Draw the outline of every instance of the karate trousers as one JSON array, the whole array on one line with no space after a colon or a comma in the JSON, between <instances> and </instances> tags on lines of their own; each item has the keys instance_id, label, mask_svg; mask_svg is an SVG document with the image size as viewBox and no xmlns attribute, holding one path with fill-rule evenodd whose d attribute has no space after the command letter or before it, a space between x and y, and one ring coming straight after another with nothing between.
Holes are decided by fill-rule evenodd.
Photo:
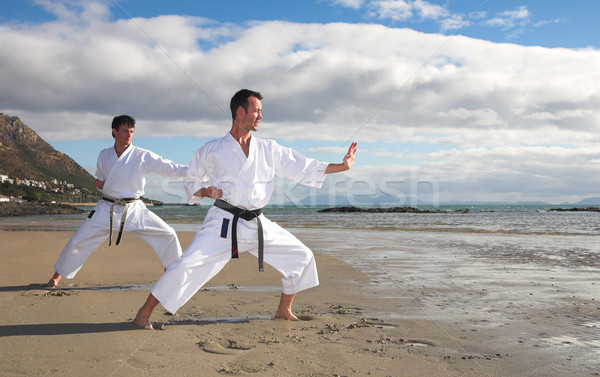
<instances>
[{"instance_id":1,"label":"karate trousers","mask_svg":"<svg viewBox=\"0 0 600 377\"><path fill-rule=\"evenodd\" d=\"M150 293L170 312L174 313L190 299L194 296L197 291L220 271L231 260L231 220L226 237L220 237L223 233L223 218L230 220L233 216L227 212L213 206L206 215L206 219L202 227L181 257L167 268L166 272L161 276ZM317 286L319 283L315 259L312 251L288 231L261 215L261 220L264 231L264 262L272 266L282 274L282 290L284 294L293 294ZM240 219L238 223L238 253L248 252L257 257L258 251L256 225L256 219L247 221ZM253 232L245 232L240 227L253 227ZM255 273L260 273L256 265Z\"/></svg>"},{"instance_id":2,"label":"karate trousers","mask_svg":"<svg viewBox=\"0 0 600 377\"><path fill-rule=\"evenodd\" d=\"M72 279L82 267L90 255L109 237L110 223L110 211L111 203L104 201L100 201L67 244L61 253L54 267L57 272L65 278ZM133 233L150 245L156 253L165 269L181 256L182 250L176 232L158 216L147 209L142 201L129 204L125 225L124 232ZM119 231L123 207L115 204L113 218L113 231ZM113 247L123 247L127 241L124 234L120 246L114 246L116 236L113 236Z\"/></svg>"}]
</instances>

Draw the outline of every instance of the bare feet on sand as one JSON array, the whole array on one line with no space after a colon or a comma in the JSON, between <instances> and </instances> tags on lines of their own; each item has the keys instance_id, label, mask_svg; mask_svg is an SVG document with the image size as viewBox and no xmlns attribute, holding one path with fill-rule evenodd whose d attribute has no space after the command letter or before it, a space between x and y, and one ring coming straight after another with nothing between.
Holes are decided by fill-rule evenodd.
<instances>
[{"instance_id":1,"label":"bare feet on sand","mask_svg":"<svg viewBox=\"0 0 600 377\"><path fill-rule=\"evenodd\" d=\"M299 320L292 312L292 308L291 310L293 299L294 301L295 294L290 294L290 295L282 293L279 305L274 318L277 319L282 319L295 321Z\"/></svg>"},{"instance_id":2,"label":"bare feet on sand","mask_svg":"<svg viewBox=\"0 0 600 377\"><path fill-rule=\"evenodd\" d=\"M296 321L299 320L291 311L292 310L278 310L274 318L276 319L280 319Z\"/></svg>"},{"instance_id":3,"label":"bare feet on sand","mask_svg":"<svg viewBox=\"0 0 600 377\"><path fill-rule=\"evenodd\" d=\"M58 284L62 277L56 270L52 278L45 284L42 286L49 288L57 288L58 286Z\"/></svg>"},{"instance_id":4,"label":"bare feet on sand","mask_svg":"<svg viewBox=\"0 0 600 377\"><path fill-rule=\"evenodd\" d=\"M286 320L297 321L299 320L295 315L291 314L291 316L287 316L275 315L274 319L281 319Z\"/></svg>"},{"instance_id":5,"label":"bare feet on sand","mask_svg":"<svg viewBox=\"0 0 600 377\"><path fill-rule=\"evenodd\" d=\"M58 280L56 279L51 279L46 283L41 286L48 288L57 288L58 286Z\"/></svg>"},{"instance_id":6,"label":"bare feet on sand","mask_svg":"<svg viewBox=\"0 0 600 377\"><path fill-rule=\"evenodd\" d=\"M149 322L149 317L142 314L138 311L136 317L132 322L134 326L145 329L149 330L153 330L154 329L150 321Z\"/></svg>"}]
</instances>

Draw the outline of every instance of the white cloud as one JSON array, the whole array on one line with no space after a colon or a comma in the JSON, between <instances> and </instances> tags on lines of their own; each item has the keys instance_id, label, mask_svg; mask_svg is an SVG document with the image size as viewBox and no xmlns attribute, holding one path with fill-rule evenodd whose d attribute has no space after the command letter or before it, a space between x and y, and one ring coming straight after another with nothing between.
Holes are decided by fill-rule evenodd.
<instances>
[{"instance_id":1,"label":"white cloud","mask_svg":"<svg viewBox=\"0 0 600 377\"><path fill-rule=\"evenodd\" d=\"M566 21L563 19L557 18L559 19L545 20L538 21L534 23L533 22L533 27L535 27L535 28L551 24L558 23L563 23Z\"/></svg>"},{"instance_id":2,"label":"white cloud","mask_svg":"<svg viewBox=\"0 0 600 377\"><path fill-rule=\"evenodd\" d=\"M441 32L455 31L475 25L501 29L506 32L506 39L511 40L523 35L529 29L534 29L548 24L565 22L559 19L532 21L532 15L529 11L527 6L523 5L511 10L499 12L493 17L487 17L487 12L474 10L470 13L457 13L450 10L447 5L434 4L423 0L375 0L368 3L367 17L381 20L389 20L395 23L432 21L438 24Z\"/></svg>"},{"instance_id":3,"label":"white cloud","mask_svg":"<svg viewBox=\"0 0 600 377\"><path fill-rule=\"evenodd\" d=\"M505 124L494 110L487 108L471 110L463 108L454 108L447 112L443 112L438 115L443 119L445 118L454 121L461 122L464 128L475 127L489 127L504 126Z\"/></svg>"},{"instance_id":4,"label":"white cloud","mask_svg":"<svg viewBox=\"0 0 600 377\"><path fill-rule=\"evenodd\" d=\"M426 1L420 0L415 0L412 5L415 10L419 16L423 19L439 19L450 16L450 12L445 8L439 5L430 3Z\"/></svg>"},{"instance_id":5,"label":"white cloud","mask_svg":"<svg viewBox=\"0 0 600 377\"><path fill-rule=\"evenodd\" d=\"M449 192L459 192L463 195L494 196L499 200L510 200L516 192L520 192L531 200L542 200L546 198L567 198L572 195L589 196L597 196L597 189L600 179L596 173L600 167L599 163L589 163L600 156L600 147L582 147L576 148L532 146L530 147L507 147L485 148L479 147L460 150L441 151L430 154L430 160L422 165L421 169L429 175L437 179L442 190ZM574 170L574 166L580 167Z\"/></svg>"},{"instance_id":6,"label":"white cloud","mask_svg":"<svg viewBox=\"0 0 600 377\"><path fill-rule=\"evenodd\" d=\"M342 155L346 154L348 148L344 147L320 147L316 148L308 148L306 151L309 153L320 153L331 154Z\"/></svg>"},{"instance_id":7,"label":"white cloud","mask_svg":"<svg viewBox=\"0 0 600 377\"><path fill-rule=\"evenodd\" d=\"M371 153L377 156L382 157L401 158L403 158L407 157L407 154L401 152L381 151L372 152L368 151L360 151L363 153Z\"/></svg>"},{"instance_id":8,"label":"white cloud","mask_svg":"<svg viewBox=\"0 0 600 377\"><path fill-rule=\"evenodd\" d=\"M517 26L524 26L530 22L530 15L527 6L522 6L510 11L505 11L498 13L496 17L489 19L486 23L491 26L496 26L500 27L504 29L513 28Z\"/></svg>"},{"instance_id":9,"label":"white cloud","mask_svg":"<svg viewBox=\"0 0 600 377\"><path fill-rule=\"evenodd\" d=\"M463 15L454 14L450 16L441 20L440 23L440 28L443 33L449 30L457 30L463 27L471 26L471 21L465 20Z\"/></svg>"},{"instance_id":10,"label":"white cloud","mask_svg":"<svg viewBox=\"0 0 600 377\"><path fill-rule=\"evenodd\" d=\"M527 30L537 28L552 23L563 22L557 19L553 20L543 20L535 22L532 21L532 16L528 10L527 6L520 6L512 10L504 11L499 13L494 17L490 18L485 21L485 25L494 28L500 28L501 30L508 31L506 37L510 40L515 39L524 34Z\"/></svg>"},{"instance_id":11,"label":"white cloud","mask_svg":"<svg viewBox=\"0 0 600 377\"><path fill-rule=\"evenodd\" d=\"M562 142L597 142L600 93L596 85L600 52L593 49L579 50L551 49L492 43L457 36L430 60L431 55L447 41L447 37L373 25L330 24L326 25L273 22L255 23L237 31L240 37L235 37L222 25L191 17L166 16L162 17L111 22L99 20L86 26L74 25L62 20L41 25L0 26L0 41L5 48L0 52L0 103L8 110L45 120L39 126L42 136L57 139L89 138L96 130L85 124L74 130L60 131L69 113L75 119L95 113L102 117L119 113L131 113L156 125L147 135L159 136L165 131L162 125L177 121L180 126L169 131L175 134L209 136L221 125L229 123L228 101L233 92L243 86L261 90L265 96L263 126L265 133L288 139L302 138L306 134L319 134L324 140L341 140L340 136L358 132L357 136L369 140L398 140L409 141L463 139L473 143L488 143L485 133L499 126L515 134L508 142L519 145L519 135L551 126L561 132ZM198 43L205 38L226 41L212 49L202 49Z\"/></svg>"},{"instance_id":12,"label":"white cloud","mask_svg":"<svg viewBox=\"0 0 600 377\"><path fill-rule=\"evenodd\" d=\"M333 5L338 5L354 9L358 9L363 5L364 1L365 0L332 0Z\"/></svg>"},{"instance_id":13,"label":"white cloud","mask_svg":"<svg viewBox=\"0 0 600 377\"><path fill-rule=\"evenodd\" d=\"M99 20L107 20L110 15L110 11L107 5L108 1L68 0L34 0L34 3L42 7L48 12L55 15L59 19L76 24L92 22Z\"/></svg>"},{"instance_id":14,"label":"white cloud","mask_svg":"<svg viewBox=\"0 0 600 377\"><path fill-rule=\"evenodd\" d=\"M458 36L451 37L368 24L299 24L284 22L260 22L235 26L193 17L167 16L144 19L110 21L99 2L77 11L88 15L84 22L71 23L74 8L54 10L58 20L41 24L0 24L0 111L20 117L46 140L89 140L106 138L105 127L114 115L125 113L134 115L142 125L136 136L154 137L175 136L220 137L230 125L229 99L238 88L247 87L262 91L264 112L259 135L288 141L317 139L343 145L348 139L399 145L398 150L364 151L398 159L405 143L453 146L453 152L438 152L419 162L422 175L438 179L445 192L460 189L475 193L478 186L505 196L523 184L555 196L566 195L567 187L579 192L596 185L598 154L586 153L600 142L599 49L556 49L500 44ZM388 2L401 15L403 5L412 13L442 18L441 9L425 12L426 2ZM514 15L505 14L506 20L527 20L527 12L519 9ZM409 173L409 167L394 166L395 174ZM419 153L407 153L406 157L416 158ZM59 4L47 1L46 6Z\"/></svg>"},{"instance_id":15,"label":"white cloud","mask_svg":"<svg viewBox=\"0 0 600 377\"><path fill-rule=\"evenodd\" d=\"M377 0L369 2L369 16L380 19L389 19L395 21L404 21L416 18L423 20L438 20L449 16L450 12L445 8L439 5L422 0Z\"/></svg>"},{"instance_id":16,"label":"white cloud","mask_svg":"<svg viewBox=\"0 0 600 377\"><path fill-rule=\"evenodd\" d=\"M596 173L600 167L600 147L567 148L554 146L550 147L533 146L535 147L500 147L492 148L478 147L431 152L419 167L404 165L372 166L360 166L353 168L346 182L337 182L336 187L341 193L351 191L351 183L357 180L364 182L374 191L392 181L403 184L397 186L402 198L417 197L421 200L430 201L435 198L442 202L453 201L471 202L476 201L513 201L517 200L544 201L556 204L565 201L577 201L584 197L598 196L597 188L600 183L600 176Z\"/></svg>"},{"instance_id":17,"label":"white cloud","mask_svg":"<svg viewBox=\"0 0 600 377\"><path fill-rule=\"evenodd\" d=\"M376 0L369 3L370 10L369 15L372 17L382 19L390 19L396 21L405 21L415 16L415 9L413 5L410 1L400 0Z\"/></svg>"}]
</instances>

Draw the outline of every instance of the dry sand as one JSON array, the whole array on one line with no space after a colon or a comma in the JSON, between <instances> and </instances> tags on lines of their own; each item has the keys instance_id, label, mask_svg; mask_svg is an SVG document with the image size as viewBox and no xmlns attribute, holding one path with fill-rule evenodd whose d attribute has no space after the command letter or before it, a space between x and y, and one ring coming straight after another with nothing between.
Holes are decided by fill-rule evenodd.
<instances>
[{"instance_id":1,"label":"dry sand","mask_svg":"<svg viewBox=\"0 0 600 377\"><path fill-rule=\"evenodd\" d=\"M265 265L265 272L258 273L255 257L245 254L230 264L175 315L170 315L159 305L151 319L158 331L135 329L130 322L163 269L151 248L133 235L126 234L120 246L100 246L73 281L62 279L59 289L47 289L35 284L46 282L52 275L54 261L73 232L0 232L0 350L0 376L345 376L559 376L563 373L542 367L551 360L536 355L534 360L515 344L493 344L486 333L465 328L462 322L444 321L398 315L398 311L414 312L420 310L415 298L378 288L363 274L340 261L320 254L316 255L321 283L319 287L297 294L293 309L302 321L272 320L280 295L280 278L277 272ZM193 237L193 233L179 233L182 246L186 247ZM374 317L371 313L397 313Z\"/></svg>"}]
</instances>

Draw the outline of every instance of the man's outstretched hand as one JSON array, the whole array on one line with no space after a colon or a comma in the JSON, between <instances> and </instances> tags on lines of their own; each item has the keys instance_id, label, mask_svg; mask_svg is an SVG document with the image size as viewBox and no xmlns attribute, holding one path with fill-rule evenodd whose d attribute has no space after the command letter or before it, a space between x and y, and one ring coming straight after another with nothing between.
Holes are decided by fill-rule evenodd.
<instances>
[{"instance_id":1,"label":"man's outstretched hand","mask_svg":"<svg viewBox=\"0 0 600 377\"><path fill-rule=\"evenodd\" d=\"M350 146L347 153L344 157L343 162L342 164L348 169L350 169L353 165L355 158L357 142L353 142Z\"/></svg>"},{"instance_id":2,"label":"man's outstretched hand","mask_svg":"<svg viewBox=\"0 0 600 377\"><path fill-rule=\"evenodd\" d=\"M334 173L345 171L350 169L354 163L357 143L353 142L350 146L347 153L344 157L342 163L330 163L326 169L325 174L329 174Z\"/></svg>"}]
</instances>

